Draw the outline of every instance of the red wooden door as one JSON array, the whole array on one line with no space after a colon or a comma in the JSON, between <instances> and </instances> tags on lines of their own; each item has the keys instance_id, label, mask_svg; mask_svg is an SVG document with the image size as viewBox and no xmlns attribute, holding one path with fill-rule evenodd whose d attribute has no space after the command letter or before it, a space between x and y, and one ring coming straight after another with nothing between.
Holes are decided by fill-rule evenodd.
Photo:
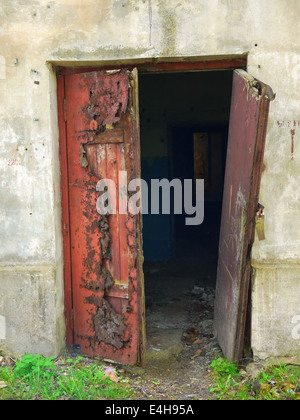
<instances>
[{"instance_id":1,"label":"red wooden door","mask_svg":"<svg viewBox=\"0 0 300 420\"><path fill-rule=\"evenodd\" d=\"M242 358L251 269L251 253L255 230L255 219L258 208L258 199L263 160L270 99L274 98L271 88L256 80L243 70L236 70L234 74L228 144L220 238L215 309L215 334L224 354L229 360L237 362Z\"/></svg>"},{"instance_id":2,"label":"red wooden door","mask_svg":"<svg viewBox=\"0 0 300 420\"><path fill-rule=\"evenodd\" d=\"M141 215L121 214L119 210L119 171L127 171L127 184L131 180L140 177L139 130L137 91L137 72L120 71L99 71L65 76L65 108L67 144L66 153L68 188L68 195L64 194L65 208L67 203L68 211L64 211L64 227L69 226L69 238L70 258L65 258L66 272L70 279L66 293L70 293L69 303L72 307L71 318L73 325L69 327L73 334L73 343L79 345L83 354L112 360L124 364L133 365L143 360L144 328L144 304L143 281L141 266L142 251L141 244ZM97 190L98 181L108 179L115 183L117 196L110 195L116 205L116 214L101 215L95 207L100 194ZM127 190L126 195L122 194L121 201L126 204Z\"/></svg>"}]
</instances>

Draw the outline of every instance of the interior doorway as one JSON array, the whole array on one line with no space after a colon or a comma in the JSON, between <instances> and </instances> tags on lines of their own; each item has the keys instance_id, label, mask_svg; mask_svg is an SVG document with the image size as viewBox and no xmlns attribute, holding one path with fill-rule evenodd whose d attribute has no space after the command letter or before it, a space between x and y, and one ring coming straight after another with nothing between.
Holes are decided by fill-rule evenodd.
<instances>
[{"instance_id":1,"label":"interior doorway","mask_svg":"<svg viewBox=\"0 0 300 420\"><path fill-rule=\"evenodd\" d=\"M145 74L139 74L140 123L141 127L141 168L142 178L150 185L152 179L179 179L182 183L186 179L204 179L204 221L200 225L187 226L185 222L186 214L143 214L143 236L147 339L149 355L158 356L169 350L177 352L182 340L190 340L189 331L196 337L213 338L214 296L217 275L218 251L222 205L233 75L232 71L200 72Z\"/></svg>"}]
</instances>

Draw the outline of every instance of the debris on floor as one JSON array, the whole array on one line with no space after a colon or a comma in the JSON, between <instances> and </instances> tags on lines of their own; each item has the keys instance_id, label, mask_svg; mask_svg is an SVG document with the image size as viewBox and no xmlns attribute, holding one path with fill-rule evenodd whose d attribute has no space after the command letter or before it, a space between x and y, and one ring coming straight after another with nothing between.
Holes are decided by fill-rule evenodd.
<instances>
[{"instance_id":1,"label":"debris on floor","mask_svg":"<svg viewBox=\"0 0 300 420\"><path fill-rule=\"evenodd\" d=\"M212 398L209 394L209 380L208 369L212 361L221 356L222 352L213 334L213 327L215 288L215 280L211 275L199 274L199 266L191 259L188 263L178 260L176 264L163 262L160 267L159 263L154 264L151 271L147 266L145 271L146 297L146 309L147 353L145 373L139 380L138 389L143 390L141 398L166 399L201 399ZM189 270L185 270L181 268L188 266ZM154 386L153 382L158 384Z\"/></svg>"}]
</instances>

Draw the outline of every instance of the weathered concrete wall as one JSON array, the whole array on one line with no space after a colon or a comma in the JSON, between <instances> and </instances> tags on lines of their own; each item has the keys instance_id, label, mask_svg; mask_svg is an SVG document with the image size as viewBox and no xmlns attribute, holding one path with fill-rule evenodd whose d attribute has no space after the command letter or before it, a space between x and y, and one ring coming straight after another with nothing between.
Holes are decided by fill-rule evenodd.
<instances>
[{"instance_id":1,"label":"weathered concrete wall","mask_svg":"<svg viewBox=\"0 0 300 420\"><path fill-rule=\"evenodd\" d=\"M253 298L255 306L252 323L253 335L252 345L255 355L261 359L271 358L276 359L287 357L292 361L299 362L300 316L299 294L300 280L300 268L293 265L275 264L268 267L262 265L258 271L253 292Z\"/></svg>"},{"instance_id":2,"label":"weathered concrete wall","mask_svg":"<svg viewBox=\"0 0 300 420\"><path fill-rule=\"evenodd\" d=\"M300 348L300 343L291 332L297 304L294 297L300 295L299 277L300 229L296 220L299 203L300 154L299 150L300 110L298 95L300 88L300 24L299 20L300 4L298 0L92 0L78 0L2 0L0 6L0 132L1 140L0 163L1 200L0 205L0 347L13 352L35 351L55 355L64 345L63 307L62 240L60 232L60 195L58 153L58 135L54 65L81 65L135 60L198 57L248 54L248 71L273 87L278 97L271 107L265 164L260 202L266 206L266 241L255 244L253 264L256 268L253 298L254 327L253 332L254 353L258 356L295 354ZM271 286L281 285L273 300L267 292ZM269 310L276 322L269 323ZM292 160L292 136L294 144L294 155Z\"/></svg>"},{"instance_id":3,"label":"weathered concrete wall","mask_svg":"<svg viewBox=\"0 0 300 420\"><path fill-rule=\"evenodd\" d=\"M264 71L261 76L258 71L258 76L271 85L277 96L271 107L263 174L260 201L265 207L265 226L266 240L255 244L252 263L256 271L253 287L253 349L256 356L262 358L292 355L297 359L296 355L300 353L300 337L299 333L300 319L300 274L299 270L300 242L300 228L297 222L300 206L299 186L300 182L299 148L300 132L299 112L300 64L299 47L293 50L268 52L253 55L250 59L259 62ZM298 327L298 334L294 333Z\"/></svg>"}]
</instances>

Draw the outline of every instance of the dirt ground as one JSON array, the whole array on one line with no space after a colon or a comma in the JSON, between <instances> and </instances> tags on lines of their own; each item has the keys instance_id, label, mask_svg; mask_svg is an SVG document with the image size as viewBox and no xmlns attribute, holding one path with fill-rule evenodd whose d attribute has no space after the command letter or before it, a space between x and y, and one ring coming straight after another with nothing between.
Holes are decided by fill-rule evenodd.
<instances>
[{"instance_id":1,"label":"dirt ground","mask_svg":"<svg viewBox=\"0 0 300 420\"><path fill-rule=\"evenodd\" d=\"M191 360L193 353L192 349L186 346L178 358L161 363L155 362L150 365L141 373L128 370L126 375L130 378L130 385L135 391L135 395L131 398L141 400L204 400L213 399L213 395L208 391L212 384L208 376L209 357L200 356L195 360Z\"/></svg>"},{"instance_id":2,"label":"dirt ground","mask_svg":"<svg viewBox=\"0 0 300 420\"><path fill-rule=\"evenodd\" d=\"M212 394L208 391L211 385L208 371L211 361L223 355L213 335L213 319L215 282L206 274L200 274L193 265L194 260L191 258L187 260L170 263L152 265L145 270L146 286L147 353L145 370L133 370L125 367L125 372L130 375L131 383L136 392L136 399L175 400L212 399ZM181 268L189 266L188 270Z\"/></svg>"},{"instance_id":3,"label":"dirt ground","mask_svg":"<svg viewBox=\"0 0 300 420\"><path fill-rule=\"evenodd\" d=\"M192 237L178 243L181 253L175 260L162 262L144 264L145 282L147 347L145 369L124 368L124 374L129 377L131 386L136 390L135 399L174 400L214 399L209 389L212 385L209 373L209 367L212 361L222 356L222 352L213 334L214 303L216 282L217 254L217 233L209 231L205 237L205 241L193 243Z\"/></svg>"}]
</instances>

